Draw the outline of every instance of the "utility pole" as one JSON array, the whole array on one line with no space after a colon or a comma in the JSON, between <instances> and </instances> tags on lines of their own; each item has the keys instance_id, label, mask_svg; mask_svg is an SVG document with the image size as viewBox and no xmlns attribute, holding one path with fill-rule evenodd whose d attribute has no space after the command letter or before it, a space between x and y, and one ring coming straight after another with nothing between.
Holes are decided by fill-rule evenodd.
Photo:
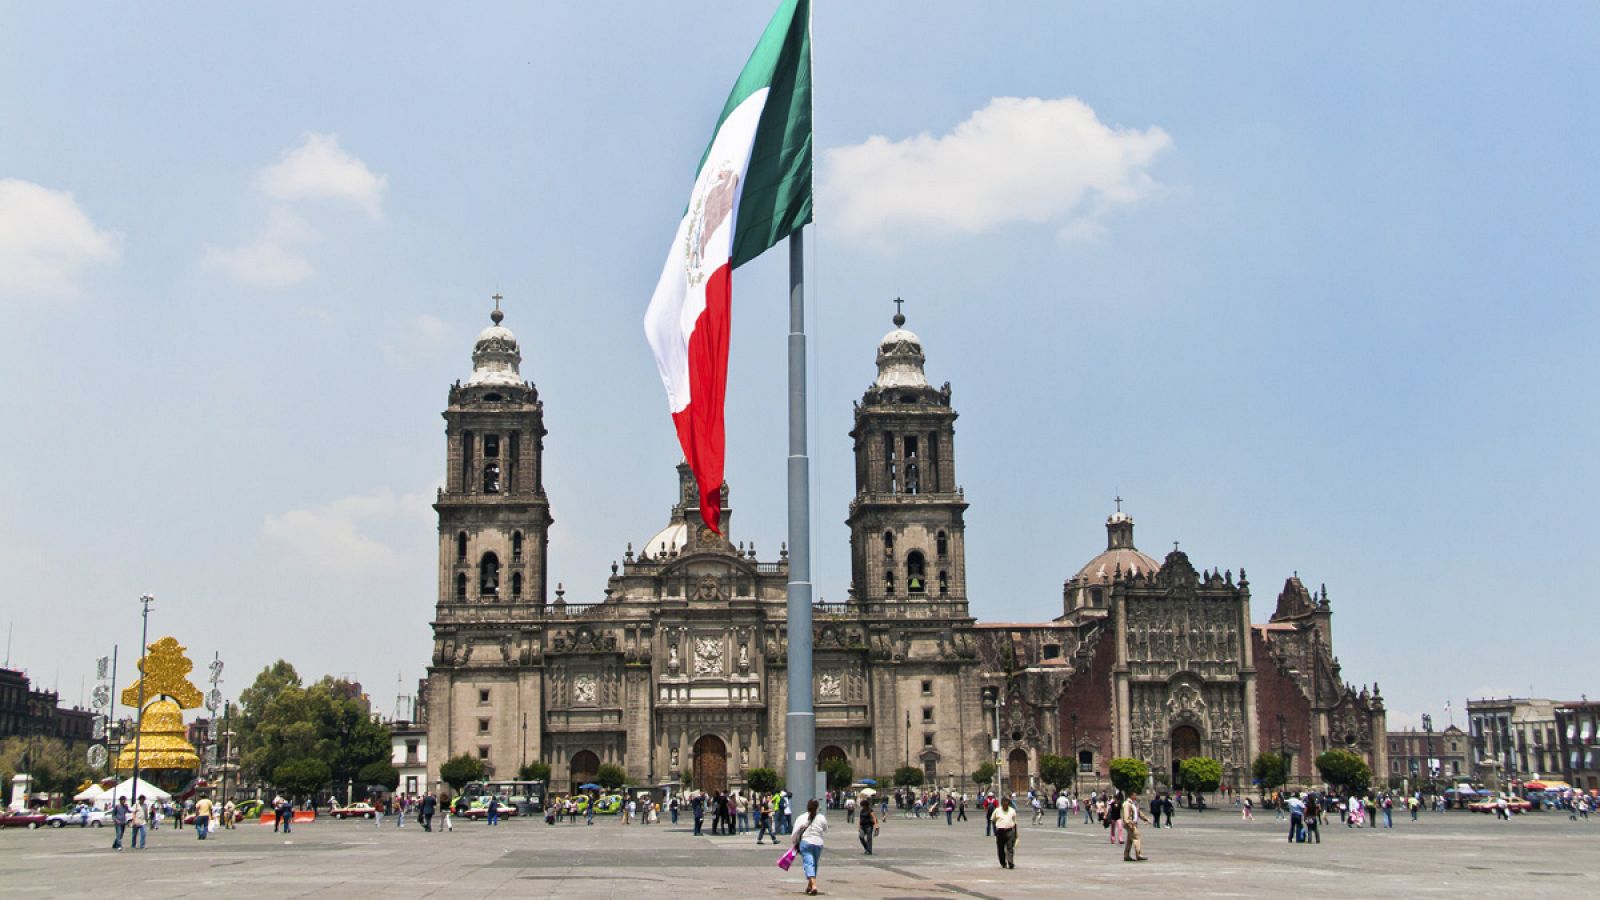
<instances>
[{"instance_id":1,"label":"utility pole","mask_svg":"<svg viewBox=\"0 0 1600 900\"><path fill-rule=\"evenodd\" d=\"M148 647L148 617L150 606L154 599L153 595L146 593L139 598L142 608L142 620L140 650L138 703L133 774L133 781L130 787L131 798L137 804L141 768L140 759L142 732L146 690L145 665Z\"/></svg>"}]
</instances>

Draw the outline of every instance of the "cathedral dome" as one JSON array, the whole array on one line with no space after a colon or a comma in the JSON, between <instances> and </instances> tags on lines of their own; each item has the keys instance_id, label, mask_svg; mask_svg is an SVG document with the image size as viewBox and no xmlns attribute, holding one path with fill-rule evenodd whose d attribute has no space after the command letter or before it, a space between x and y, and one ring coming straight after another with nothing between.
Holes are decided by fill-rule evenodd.
<instances>
[{"instance_id":1,"label":"cathedral dome","mask_svg":"<svg viewBox=\"0 0 1600 900\"><path fill-rule=\"evenodd\" d=\"M886 334L880 342L877 355L877 364L879 371L875 384L877 388L928 387L923 367L925 359L920 338L914 333L904 328L905 316L897 311L893 319L895 329Z\"/></svg>"},{"instance_id":2,"label":"cathedral dome","mask_svg":"<svg viewBox=\"0 0 1600 900\"><path fill-rule=\"evenodd\" d=\"M653 557L660 556L663 552L670 553L678 552L686 544L688 533L687 526L684 521L678 520L670 523L649 539L645 544L644 551Z\"/></svg>"},{"instance_id":3,"label":"cathedral dome","mask_svg":"<svg viewBox=\"0 0 1600 900\"><path fill-rule=\"evenodd\" d=\"M477 337L472 354L474 370L467 383L471 385L495 385L518 386L522 384L519 368L521 360L520 349L515 335L500 324L505 315L499 310L497 297L497 307L491 314L492 325L484 329Z\"/></svg>"},{"instance_id":4,"label":"cathedral dome","mask_svg":"<svg viewBox=\"0 0 1600 900\"><path fill-rule=\"evenodd\" d=\"M1108 548L1085 564L1073 578L1072 582L1109 582L1120 573L1124 577L1136 575L1151 575L1160 570L1160 563L1137 549L1133 543L1133 519L1119 510L1107 519Z\"/></svg>"}]
</instances>

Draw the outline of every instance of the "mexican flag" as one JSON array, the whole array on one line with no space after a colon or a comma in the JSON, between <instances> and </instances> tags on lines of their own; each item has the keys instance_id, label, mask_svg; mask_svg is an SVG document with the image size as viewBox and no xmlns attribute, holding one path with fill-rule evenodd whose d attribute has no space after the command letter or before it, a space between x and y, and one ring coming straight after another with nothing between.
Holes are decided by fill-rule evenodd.
<instances>
[{"instance_id":1,"label":"mexican flag","mask_svg":"<svg viewBox=\"0 0 1600 900\"><path fill-rule=\"evenodd\" d=\"M725 437L723 413L731 322L731 272L812 220L812 168L810 22L809 0L783 0L734 85L701 161L687 207L680 222L645 317L645 331L660 370L680 444L698 483L702 518L708 527L720 533L720 489L723 481Z\"/></svg>"}]
</instances>

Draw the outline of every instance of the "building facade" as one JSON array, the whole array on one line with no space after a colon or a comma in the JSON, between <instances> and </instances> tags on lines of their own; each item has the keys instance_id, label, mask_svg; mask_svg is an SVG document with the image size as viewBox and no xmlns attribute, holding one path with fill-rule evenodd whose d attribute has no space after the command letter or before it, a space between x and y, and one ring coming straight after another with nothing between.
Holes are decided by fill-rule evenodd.
<instances>
[{"instance_id":1,"label":"building facade","mask_svg":"<svg viewBox=\"0 0 1600 900\"><path fill-rule=\"evenodd\" d=\"M1562 704L1556 710L1558 747L1564 780L1573 787L1593 792L1600 789L1600 703L1584 700Z\"/></svg>"},{"instance_id":2,"label":"building facade","mask_svg":"<svg viewBox=\"0 0 1600 900\"><path fill-rule=\"evenodd\" d=\"M86 746L92 741L94 716L91 711L73 707L62 707L58 692L33 688L30 680L24 672L0 667L0 739L13 736L45 736L60 739L70 747Z\"/></svg>"},{"instance_id":3,"label":"building facade","mask_svg":"<svg viewBox=\"0 0 1600 900\"><path fill-rule=\"evenodd\" d=\"M931 386L922 343L899 314L877 348L877 375L854 409L855 494L847 510L852 580L844 602L816 603L813 627L818 759L842 759L857 777L888 778L898 767L917 767L933 785L972 788L972 774L983 762L998 762L1002 780L1017 791L1034 785L1046 754L1076 758L1086 784L1116 755L1146 758L1164 782L1185 757L1217 757L1230 784L1247 785L1253 755L1269 747L1290 753L1296 773L1311 781L1314 754L1335 745L1358 750L1381 772L1386 768L1383 704L1378 691L1344 685L1333 652L1327 591L1314 595L1291 577L1267 626L1252 625L1245 574L1198 569L1177 548L1159 563L1133 546L1133 520L1119 510L1107 522L1108 548L1066 580L1062 616L1026 624L979 623L970 615L965 554L966 497L956 477L955 412L950 385ZM497 309L474 346L472 376L451 388L446 412L446 481L437 498L440 556L433 656L418 707L426 729L428 781L436 787L439 763L465 752L503 779L534 759L550 764L556 792L592 780L601 764L619 765L635 785L688 781L704 791L740 786L753 768L784 768L787 548L763 560L753 542L735 541L729 491L724 484L719 533L701 525L695 481L681 464L666 524L613 565L603 596L569 603L560 584L547 591L549 506L543 487L543 409L535 387L522 379L520 349Z\"/></svg>"},{"instance_id":4,"label":"building facade","mask_svg":"<svg viewBox=\"0 0 1600 900\"><path fill-rule=\"evenodd\" d=\"M1395 789L1416 785L1432 780L1453 785L1473 776L1469 736L1465 731L1452 724L1441 731L1411 729L1387 732L1389 767L1386 782Z\"/></svg>"},{"instance_id":5,"label":"building facade","mask_svg":"<svg viewBox=\"0 0 1600 900\"><path fill-rule=\"evenodd\" d=\"M1513 698L1468 699L1467 704L1475 777L1482 783L1501 789L1513 789L1522 782L1557 776L1563 772L1557 735L1556 702L1548 699Z\"/></svg>"}]
</instances>

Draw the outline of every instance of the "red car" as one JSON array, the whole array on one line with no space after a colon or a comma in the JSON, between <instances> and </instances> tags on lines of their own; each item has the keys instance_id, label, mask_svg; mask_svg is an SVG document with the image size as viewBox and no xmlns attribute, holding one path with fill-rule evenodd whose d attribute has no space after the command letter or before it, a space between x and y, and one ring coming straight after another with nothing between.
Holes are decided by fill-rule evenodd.
<instances>
[{"instance_id":1,"label":"red car","mask_svg":"<svg viewBox=\"0 0 1600 900\"><path fill-rule=\"evenodd\" d=\"M376 815L376 810L371 804L364 802L359 802L347 807L336 807L331 810L330 815L337 819L357 818L370 819Z\"/></svg>"},{"instance_id":2,"label":"red car","mask_svg":"<svg viewBox=\"0 0 1600 900\"><path fill-rule=\"evenodd\" d=\"M25 827L31 829L39 828L45 824L48 817L42 813L33 812L15 813L8 811L0 812L0 828L9 827Z\"/></svg>"},{"instance_id":3,"label":"red car","mask_svg":"<svg viewBox=\"0 0 1600 900\"><path fill-rule=\"evenodd\" d=\"M1470 811L1484 813L1494 814L1499 804L1499 800L1492 798L1471 803L1468 807ZM1534 806L1528 801L1513 797L1507 797L1506 802L1508 811L1513 814L1521 813L1530 811Z\"/></svg>"}]
</instances>

